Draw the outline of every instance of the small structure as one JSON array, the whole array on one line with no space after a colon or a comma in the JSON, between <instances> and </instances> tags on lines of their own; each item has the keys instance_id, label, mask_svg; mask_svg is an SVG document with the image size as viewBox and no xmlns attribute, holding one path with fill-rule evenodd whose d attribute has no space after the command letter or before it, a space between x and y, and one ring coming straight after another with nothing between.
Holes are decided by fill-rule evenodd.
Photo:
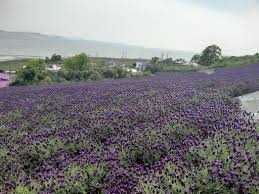
<instances>
[{"instance_id":1,"label":"small structure","mask_svg":"<svg viewBox=\"0 0 259 194\"><path fill-rule=\"evenodd\" d=\"M125 68L127 72L131 73L132 75L136 75L140 72L136 69L132 68Z\"/></svg>"},{"instance_id":2,"label":"small structure","mask_svg":"<svg viewBox=\"0 0 259 194\"><path fill-rule=\"evenodd\" d=\"M148 63L140 62L136 62L135 64L135 68L139 71L143 71L148 67L151 65Z\"/></svg>"},{"instance_id":3,"label":"small structure","mask_svg":"<svg viewBox=\"0 0 259 194\"><path fill-rule=\"evenodd\" d=\"M45 68L50 71L56 72L60 70L61 69L60 65L55 64L51 64L53 65L50 65L50 67Z\"/></svg>"},{"instance_id":4,"label":"small structure","mask_svg":"<svg viewBox=\"0 0 259 194\"><path fill-rule=\"evenodd\" d=\"M190 62L189 65L194 67L198 67L199 65L199 64L194 62Z\"/></svg>"},{"instance_id":5,"label":"small structure","mask_svg":"<svg viewBox=\"0 0 259 194\"><path fill-rule=\"evenodd\" d=\"M181 58L174 60L174 63L180 65L185 65L187 63L186 60L185 60Z\"/></svg>"}]
</instances>

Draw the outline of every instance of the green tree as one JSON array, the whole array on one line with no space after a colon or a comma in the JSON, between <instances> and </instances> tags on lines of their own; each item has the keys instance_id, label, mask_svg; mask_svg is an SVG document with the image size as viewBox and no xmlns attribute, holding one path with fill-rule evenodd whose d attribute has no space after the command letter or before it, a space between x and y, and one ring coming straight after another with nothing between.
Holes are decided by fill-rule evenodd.
<instances>
[{"instance_id":1,"label":"green tree","mask_svg":"<svg viewBox=\"0 0 259 194\"><path fill-rule=\"evenodd\" d=\"M200 54L196 54L192 57L191 62L194 63L199 63L200 61L201 55Z\"/></svg>"},{"instance_id":2,"label":"green tree","mask_svg":"<svg viewBox=\"0 0 259 194\"><path fill-rule=\"evenodd\" d=\"M51 57L50 61L54 63L60 62L62 60L62 56L61 55L53 54Z\"/></svg>"},{"instance_id":3,"label":"green tree","mask_svg":"<svg viewBox=\"0 0 259 194\"><path fill-rule=\"evenodd\" d=\"M163 60L162 63L165 64L172 64L173 63L173 59L171 58L167 58Z\"/></svg>"},{"instance_id":4,"label":"green tree","mask_svg":"<svg viewBox=\"0 0 259 194\"><path fill-rule=\"evenodd\" d=\"M46 72L45 68L44 61L40 59L33 59L35 60L30 60L25 66L24 68L19 71L18 71L16 79L13 85L24 85L38 83L43 80L46 76Z\"/></svg>"},{"instance_id":5,"label":"green tree","mask_svg":"<svg viewBox=\"0 0 259 194\"><path fill-rule=\"evenodd\" d=\"M157 64L159 61L160 60L159 57L153 57L151 60L152 65L153 64Z\"/></svg>"},{"instance_id":6,"label":"green tree","mask_svg":"<svg viewBox=\"0 0 259 194\"><path fill-rule=\"evenodd\" d=\"M90 69L90 61L89 57L84 53L80 53L82 54L76 55L74 56L69 58L64 61L64 66L65 70L70 71L86 71Z\"/></svg>"},{"instance_id":7,"label":"green tree","mask_svg":"<svg viewBox=\"0 0 259 194\"><path fill-rule=\"evenodd\" d=\"M222 57L222 53L221 53L222 51L220 47L216 45L212 45L210 46L209 46L203 51L199 61L199 64L207 66L209 66L213 64L218 61Z\"/></svg>"}]
</instances>

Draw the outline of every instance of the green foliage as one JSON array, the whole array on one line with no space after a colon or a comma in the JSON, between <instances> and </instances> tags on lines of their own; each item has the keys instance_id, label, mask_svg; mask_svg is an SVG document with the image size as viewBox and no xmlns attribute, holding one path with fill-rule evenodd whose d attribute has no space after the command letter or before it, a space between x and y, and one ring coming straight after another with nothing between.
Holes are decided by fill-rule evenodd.
<instances>
[{"instance_id":1,"label":"green foliage","mask_svg":"<svg viewBox=\"0 0 259 194\"><path fill-rule=\"evenodd\" d=\"M87 79L90 80L97 81L102 79L103 78L101 74L102 73L97 72L99 71L93 70L88 72L88 75Z\"/></svg>"},{"instance_id":2,"label":"green foliage","mask_svg":"<svg viewBox=\"0 0 259 194\"><path fill-rule=\"evenodd\" d=\"M5 71L18 71L22 69L24 65L25 65L31 60L29 59L21 59L17 60L13 60L5 61L0 61L0 70Z\"/></svg>"},{"instance_id":3,"label":"green foliage","mask_svg":"<svg viewBox=\"0 0 259 194\"><path fill-rule=\"evenodd\" d=\"M114 67L112 68L105 68L103 72L103 74L102 72L104 78L109 78L118 79L123 78L130 77L130 73L124 68L120 67Z\"/></svg>"},{"instance_id":4,"label":"green foliage","mask_svg":"<svg viewBox=\"0 0 259 194\"><path fill-rule=\"evenodd\" d=\"M254 55L238 56L224 57L216 62L214 63L212 67L218 68L223 67L238 67L251 64L255 64L259 63L259 55L257 54Z\"/></svg>"},{"instance_id":5,"label":"green foliage","mask_svg":"<svg viewBox=\"0 0 259 194\"><path fill-rule=\"evenodd\" d=\"M124 78L128 76L128 73L124 68L120 67L115 67L114 72L114 77L112 77L116 79L117 77L117 79L120 78Z\"/></svg>"},{"instance_id":6,"label":"green foliage","mask_svg":"<svg viewBox=\"0 0 259 194\"><path fill-rule=\"evenodd\" d=\"M179 124L174 124L170 126L169 126L167 130L166 131L167 137L174 140L180 141L185 137L188 135L197 133L198 131L199 130L188 127L183 126L185 125Z\"/></svg>"},{"instance_id":7,"label":"green foliage","mask_svg":"<svg viewBox=\"0 0 259 194\"><path fill-rule=\"evenodd\" d=\"M38 83L45 79L47 73L45 69L45 66L42 60L38 59L36 60L32 60L27 63L25 67L19 71L18 71L16 79L13 85L26 85Z\"/></svg>"},{"instance_id":8,"label":"green foliage","mask_svg":"<svg viewBox=\"0 0 259 194\"><path fill-rule=\"evenodd\" d=\"M1 173L3 172L6 173L6 171L1 171L7 169L8 165L8 160L7 162L8 158L8 150L4 148L0 148L0 170L1 168L0 175L0 185L2 185L4 181L4 176L6 175Z\"/></svg>"},{"instance_id":9,"label":"green foliage","mask_svg":"<svg viewBox=\"0 0 259 194\"><path fill-rule=\"evenodd\" d=\"M158 72L162 72L163 70L162 66L160 64L152 62L152 65L146 68L146 71L148 71L152 73L153 74Z\"/></svg>"},{"instance_id":10,"label":"green foliage","mask_svg":"<svg viewBox=\"0 0 259 194\"><path fill-rule=\"evenodd\" d=\"M84 53L82 53L66 59L65 58L64 65L65 70L70 71L86 71L90 69L90 60L88 56Z\"/></svg>"},{"instance_id":11,"label":"green foliage","mask_svg":"<svg viewBox=\"0 0 259 194\"><path fill-rule=\"evenodd\" d=\"M106 141L108 139L114 136L115 134L116 136L116 133L114 129L110 127L103 127L101 128L95 128L91 129L90 134L97 142L101 142L101 143Z\"/></svg>"},{"instance_id":12,"label":"green foliage","mask_svg":"<svg viewBox=\"0 0 259 194\"><path fill-rule=\"evenodd\" d=\"M17 186L15 190L14 194L36 194L36 192L29 190L27 187L23 186Z\"/></svg>"},{"instance_id":13,"label":"green foliage","mask_svg":"<svg viewBox=\"0 0 259 194\"><path fill-rule=\"evenodd\" d=\"M153 64L157 64L159 61L160 60L159 57L153 57L151 60L152 65Z\"/></svg>"},{"instance_id":14,"label":"green foliage","mask_svg":"<svg viewBox=\"0 0 259 194\"><path fill-rule=\"evenodd\" d=\"M206 160L210 162L212 162L216 160L224 161L225 166L229 165L228 161L231 151L224 138L225 137L217 136L204 142L203 145L206 145L201 148L197 148L191 149L187 155L187 160L189 160L194 165L198 158L202 161L202 160Z\"/></svg>"},{"instance_id":15,"label":"green foliage","mask_svg":"<svg viewBox=\"0 0 259 194\"><path fill-rule=\"evenodd\" d=\"M62 61L62 59L61 55L53 54L51 57L50 62L51 62L55 63L56 61L56 63Z\"/></svg>"},{"instance_id":16,"label":"green foliage","mask_svg":"<svg viewBox=\"0 0 259 194\"><path fill-rule=\"evenodd\" d=\"M126 165L142 164L151 165L158 161L169 152L169 143L165 138L165 137L158 133L154 131L147 131L143 134L139 135L137 135L137 137L132 140L131 144L126 147L123 148L120 154L120 159L121 157L122 164Z\"/></svg>"},{"instance_id":17,"label":"green foliage","mask_svg":"<svg viewBox=\"0 0 259 194\"><path fill-rule=\"evenodd\" d=\"M62 56L60 55L54 54L50 57L52 58L46 57L45 59L45 63L49 64L50 63L58 63L62 62Z\"/></svg>"},{"instance_id":18,"label":"green foliage","mask_svg":"<svg viewBox=\"0 0 259 194\"><path fill-rule=\"evenodd\" d=\"M103 66L95 66L91 65L90 61L87 55L83 53L67 59L66 59L64 63L64 67L65 71L63 71L64 78L69 81L77 81L90 80L97 81L95 80L100 80L103 78L111 78L115 79L128 77L130 76L128 72L124 68L120 67L106 68Z\"/></svg>"},{"instance_id":19,"label":"green foliage","mask_svg":"<svg viewBox=\"0 0 259 194\"><path fill-rule=\"evenodd\" d=\"M35 170L43 161L51 157L52 156L59 150L64 146L61 140L55 139L50 139L43 142L37 143L35 143L21 150L19 154L20 156L21 162L22 160L24 165L23 167L24 171L29 174Z\"/></svg>"},{"instance_id":20,"label":"green foliage","mask_svg":"<svg viewBox=\"0 0 259 194\"><path fill-rule=\"evenodd\" d=\"M146 68L145 71L151 72L153 74L159 72L181 72L196 71L200 69L198 68L190 65L186 65L178 64L178 62L184 62L184 60L183 59L179 59L173 60L170 58L166 59L165 60L156 62L157 63L152 62L151 65Z\"/></svg>"},{"instance_id":21,"label":"green foliage","mask_svg":"<svg viewBox=\"0 0 259 194\"><path fill-rule=\"evenodd\" d=\"M60 186L56 188L55 194L83 194L94 193L98 194L99 193L103 193L102 189L102 185L106 176L107 172L107 170L104 164L87 164L83 166L73 165L72 165L66 170L65 175L65 182L64 186Z\"/></svg>"},{"instance_id":22,"label":"green foliage","mask_svg":"<svg viewBox=\"0 0 259 194\"><path fill-rule=\"evenodd\" d=\"M145 194L162 194L166 193L181 194L190 193L213 194L235 194L232 191L222 184L216 181L211 180L209 175L209 171L207 168L199 169L194 169L187 173L183 174L182 170L175 165L170 162L165 165L165 167L161 174L155 175L154 179L143 182L140 183L140 190Z\"/></svg>"},{"instance_id":23,"label":"green foliage","mask_svg":"<svg viewBox=\"0 0 259 194\"><path fill-rule=\"evenodd\" d=\"M201 55L197 54L196 54L192 57L191 62L195 63L199 63L201 58Z\"/></svg>"},{"instance_id":24,"label":"green foliage","mask_svg":"<svg viewBox=\"0 0 259 194\"><path fill-rule=\"evenodd\" d=\"M252 88L247 87L249 86L244 83L242 83L228 89L227 94L228 92L231 97L236 97L241 96L247 94L251 92L252 92L254 91L250 89Z\"/></svg>"},{"instance_id":25,"label":"green foliage","mask_svg":"<svg viewBox=\"0 0 259 194\"><path fill-rule=\"evenodd\" d=\"M208 46L202 53L199 60L199 64L201 65L208 66L212 66L210 65L214 64L221 59L221 55L222 56L220 47L219 47L216 45L210 45L212 46Z\"/></svg>"}]
</instances>

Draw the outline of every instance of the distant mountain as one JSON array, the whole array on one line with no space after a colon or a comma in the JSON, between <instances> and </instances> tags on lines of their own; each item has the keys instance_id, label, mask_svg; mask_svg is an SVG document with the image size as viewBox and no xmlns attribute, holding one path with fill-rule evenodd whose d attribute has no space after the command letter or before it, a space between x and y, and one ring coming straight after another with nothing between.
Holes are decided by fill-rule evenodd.
<instances>
[{"instance_id":1,"label":"distant mountain","mask_svg":"<svg viewBox=\"0 0 259 194\"><path fill-rule=\"evenodd\" d=\"M42 57L49 56L55 53L60 54L64 56L69 56L83 52L87 53L91 56L108 57L119 58L123 56L127 56L129 58L150 58L154 56L160 56L164 54L174 58L182 58L189 59L194 54L191 52L179 51L175 50L171 50L155 49L129 45L124 44L112 43L97 41L77 39L73 39L64 37L56 36L51 36L38 33L16 32L0 31L0 56L9 55L39 56Z\"/></svg>"}]
</instances>

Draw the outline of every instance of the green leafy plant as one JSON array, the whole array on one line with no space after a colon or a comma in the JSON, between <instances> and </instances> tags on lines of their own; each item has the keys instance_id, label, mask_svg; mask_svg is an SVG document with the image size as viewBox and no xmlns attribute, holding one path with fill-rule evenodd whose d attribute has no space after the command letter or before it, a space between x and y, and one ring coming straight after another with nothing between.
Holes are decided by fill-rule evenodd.
<instances>
[{"instance_id":1,"label":"green leafy plant","mask_svg":"<svg viewBox=\"0 0 259 194\"><path fill-rule=\"evenodd\" d=\"M99 193L103 193L102 189L102 185L106 176L107 170L104 164L87 164L83 166L73 165L69 166L67 170L65 172L65 184L62 186L57 187L55 191L56 194L78 194Z\"/></svg>"},{"instance_id":2,"label":"green leafy plant","mask_svg":"<svg viewBox=\"0 0 259 194\"><path fill-rule=\"evenodd\" d=\"M50 139L48 140L43 142L37 143L35 143L29 146L24 149L22 149L19 155L20 155L21 161L23 161L23 168L25 172L30 174L33 170L39 166L43 161L49 158L53 155L60 149L63 147L64 147L63 142L58 139Z\"/></svg>"},{"instance_id":3,"label":"green leafy plant","mask_svg":"<svg viewBox=\"0 0 259 194\"><path fill-rule=\"evenodd\" d=\"M154 131L146 131L145 133L138 136L131 142L131 144L126 147L123 148L120 154L121 162L125 165L144 164L149 165L153 164L158 161L169 152L169 142L160 134Z\"/></svg>"},{"instance_id":4,"label":"green leafy plant","mask_svg":"<svg viewBox=\"0 0 259 194\"><path fill-rule=\"evenodd\" d=\"M24 186L20 186L16 187L16 188L14 192L14 194L36 194L36 192L31 190L28 188Z\"/></svg>"}]
</instances>

